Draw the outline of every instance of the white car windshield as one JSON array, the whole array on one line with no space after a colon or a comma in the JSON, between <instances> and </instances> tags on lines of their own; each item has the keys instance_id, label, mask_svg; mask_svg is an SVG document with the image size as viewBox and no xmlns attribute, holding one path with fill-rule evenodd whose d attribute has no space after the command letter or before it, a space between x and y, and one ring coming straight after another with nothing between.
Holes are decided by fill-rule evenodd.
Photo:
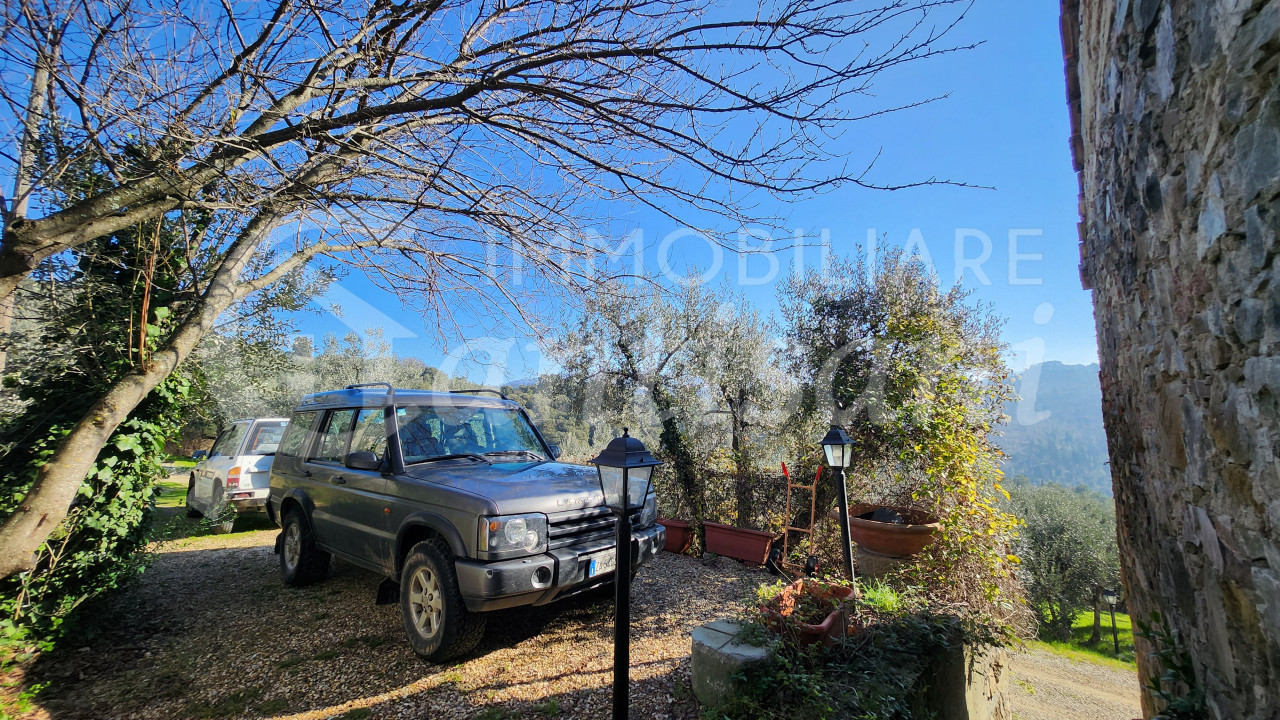
<instances>
[{"instance_id":1,"label":"white car windshield","mask_svg":"<svg viewBox=\"0 0 1280 720\"><path fill-rule=\"evenodd\" d=\"M451 457L468 456L482 457L490 462L537 462L547 460L546 451L533 428L517 409L498 407L437 406L399 406L397 410L397 423L404 462L410 464Z\"/></svg>"}]
</instances>

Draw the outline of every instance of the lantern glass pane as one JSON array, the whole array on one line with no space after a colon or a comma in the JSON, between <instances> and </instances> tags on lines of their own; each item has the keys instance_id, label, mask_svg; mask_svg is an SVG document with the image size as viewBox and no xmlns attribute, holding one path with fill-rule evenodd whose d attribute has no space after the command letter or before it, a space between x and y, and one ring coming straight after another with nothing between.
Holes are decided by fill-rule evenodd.
<instances>
[{"instance_id":1,"label":"lantern glass pane","mask_svg":"<svg viewBox=\"0 0 1280 720\"><path fill-rule=\"evenodd\" d=\"M602 488L605 496L605 504L612 508L622 508L622 494L623 472L622 468L597 465Z\"/></svg>"},{"instance_id":2,"label":"lantern glass pane","mask_svg":"<svg viewBox=\"0 0 1280 720\"><path fill-rule=\"evenodd\" d=\"M643 506L645 497L648 493L648 489L653 468L652 466L630 468L629 470L628 487L629 502L627 506L631 509L636 509Z\"/></svg>"}]
</instances>

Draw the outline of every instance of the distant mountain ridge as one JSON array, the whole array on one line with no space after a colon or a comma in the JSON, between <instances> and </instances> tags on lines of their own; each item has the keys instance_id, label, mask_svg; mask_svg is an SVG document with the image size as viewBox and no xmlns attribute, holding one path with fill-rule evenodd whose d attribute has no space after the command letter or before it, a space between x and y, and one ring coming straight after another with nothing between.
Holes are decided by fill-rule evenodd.
<instances>
[{"instance_id":1,"label":"distant mountain ridge","mask_svg":"<svg viewBox=\"0 0 1280 720\"><path fill-rule=\"evenodd\" d=\"M1035 485L1054 482L1070 487L1082 484L1109 497L1113 493L1101 409L1101 392L1098 377L1099 365L1068 365L1058 362L1047 362L1028 367L1014 385L1021 400L1006 405L1005 410L1010 419L996 443L1008 456L1004 468L1007 476L1024 475Z\"/></svg>"}]
</instances>

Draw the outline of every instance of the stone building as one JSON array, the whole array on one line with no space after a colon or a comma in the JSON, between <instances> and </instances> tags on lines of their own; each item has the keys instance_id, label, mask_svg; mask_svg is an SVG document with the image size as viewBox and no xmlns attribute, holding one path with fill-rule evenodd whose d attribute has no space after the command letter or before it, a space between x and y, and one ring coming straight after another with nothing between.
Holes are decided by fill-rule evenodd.
<instances>
[{"instance_id":1,"label":"stone building","mask_svg":"<svg viewBox=\"0 0 1280 720\"><path fill-rule=\"evenodd\" d=\"M1062 24L1073 132L1072 147L1081 182L1081 276L1094 298L1106 423L1128 603L1137 618L1158 610L1182 637L1212 718L1238 720L1280 717L1280 289L1275 257L1280 216L1280 0L1062 0ZM1139 647L1139 665L1144 678L1163 672ZM1158 709L1145 697L1146 715Z\"/></svg>"}]
</instances>

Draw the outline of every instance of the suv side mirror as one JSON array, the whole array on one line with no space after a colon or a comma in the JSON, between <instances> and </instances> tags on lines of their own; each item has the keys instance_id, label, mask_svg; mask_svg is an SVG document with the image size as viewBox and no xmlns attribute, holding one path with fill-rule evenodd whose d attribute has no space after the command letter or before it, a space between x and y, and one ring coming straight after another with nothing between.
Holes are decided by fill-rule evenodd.
<instances>
[{"instance_id":1,"label":"suv side mirror","mask_svg":"<svg viewBox=\"0 0 1280 720\"><path fill-rule=\"evenodd\" d=\"M345 458L344 465L348 468L358 470L366 470L371 471L380 469L382 463L374 453L367 451L356 451L348 454Z\"/></svg>"},{"instance_id":2,"label":"suv side mirror","mask_svg":"<svg viewBox=\"0 0 1280 720\"><path fill-rule=\"evenodd\" d=\"M551 454L551 459L555 460L559 458L562 453L561 449L559 445L552 444L548 446Z\"/></svg>"},{"instance_id":3,"label":"suv side mirror","mask_svg":"<svg viewBox=\"0 0 1280 720\"><path fill-rule=\"evenodd\" d=\"M197 450L192 453L192 459L197 461L206 458L208 455L208 451L204 450Z\"/></svg>"}]
</instances>

